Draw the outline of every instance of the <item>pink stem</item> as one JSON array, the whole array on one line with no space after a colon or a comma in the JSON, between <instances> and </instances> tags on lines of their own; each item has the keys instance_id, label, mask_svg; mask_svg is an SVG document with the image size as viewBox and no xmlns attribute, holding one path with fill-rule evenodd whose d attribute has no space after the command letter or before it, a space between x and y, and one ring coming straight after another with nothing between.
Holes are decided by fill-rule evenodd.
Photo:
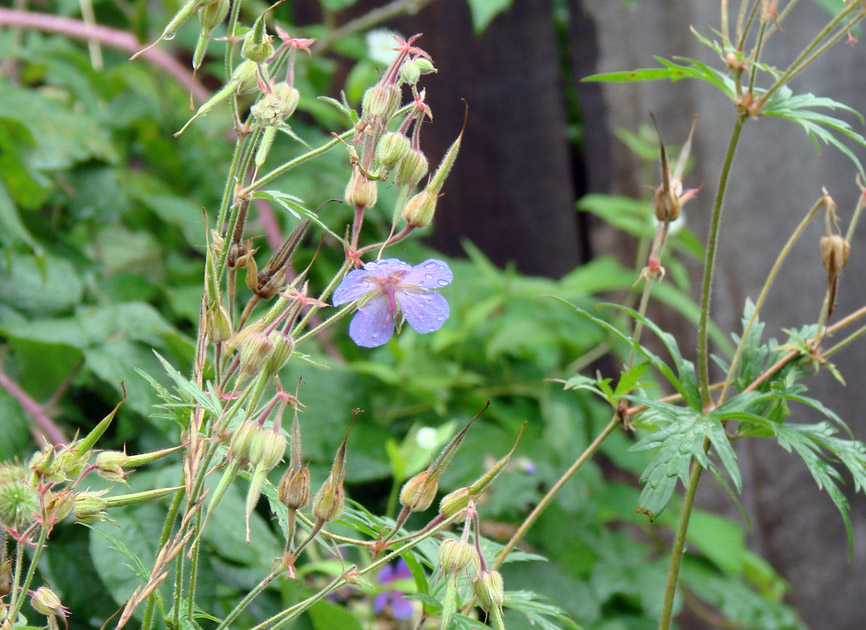
<instances>
[{"instance_id":1,"label":"pink stem","mask_svg":"<svg viewBox=\"0 0 866 630\"><path fill-rule=\"evenodd\" d=\"M64 434L44 411L41 405L34 400L10 377L4 371L0 370L0 386L12 397L16 400L24 411L33 418L38 426L38 431L34 431L34 435L37 439L43 437L55 445L64 444L68 441Z\"/></svg>"},{"instance_id":2,"label":"pink stem","mask_svg":"<svg viewBox=\"0 0 866 630\"><path fill-rule=\"evenodd\" d=\"M0 7L0 27L9 26L44 32L60 34L75 39L95 41L115 49L131 53L137 52L142 46L132 34L104 26L87 24L76 19L33 12L10 9ZM162 69L184 86L192 85L192 92L197 100L204 101L210 96L208 90L194 80L192 72L164 51L154 48L143 53L142 57Z\"/></svg>"}]
</instances>

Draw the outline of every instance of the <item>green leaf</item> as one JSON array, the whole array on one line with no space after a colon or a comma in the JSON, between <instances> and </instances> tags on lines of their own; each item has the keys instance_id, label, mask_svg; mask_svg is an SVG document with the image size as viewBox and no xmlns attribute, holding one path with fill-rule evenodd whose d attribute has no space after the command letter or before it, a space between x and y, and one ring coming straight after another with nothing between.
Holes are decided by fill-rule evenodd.
<instances>
[{"instance_id":1,"label":"green leaf","mask_svg":"<svg viewBox=\"0 0 866 630\"><path fill-rule=\"evenodd\" d=\"M838 109L855 115L863 125L864 117L852 108L827 97L818 97L810 93L795 96L787 86L783 86L772 95L765 105L762 114L786 119L796 123L804 129L814 144L816 151L820 154L820 141L836 148L853 162L863 178L864 170L859 160L850 148L841 141L838 136L844 137L863 147L866 147L866 138L854 131L849 123L839 118L814 111L818 108L834 110Z\"/></svg>"},{"instance_id":2,"label":"green leaf","mask_svg":"<svg viewBox=\"0 0 866 630\"><path fill-rule=\"evenodd\" d=\"M601 81L606 82L627 82L661 80L665 79L675 82L682 79L691 78L702 80L714 86L729 98L733 99L736 95L733 81L723 73L695 60L683 57L673 57L678 61L686 62L684 65L655 56L654 60L666 67L660 68L637 69L632 71L617 72L592 75L581 80L591 82Z\"/></svg>"},{"instance_id":3,"label":"green leaf","mask_svg":"<svg viewBox=\"0 0 866 630\"><path fill-rule=\"evenodd\" d=\"M305 208L302 204L301 200L294 196L277 190L270 190L255 192L251 197L255 199L259 198L271 201L277 204L288 212L297 220L309 219L338 241L342 243L342 238L334 232L318 217L317 213Z\"/></svg>"},{"instance_id":4,"label":"green leaf","mask_svg":"<svg viewBox=\"0 0 866 630\"><path fill-rule=\"evenodd\" d=\"M546 630L561 630L562 626L579 630L580 626L563 610L535 593L528 591L506 591L504 607L523 613L527 618L532 626L536 626Z\"/></svg>"},{"instance_id":5,"label":"green leaf","mask_svg":"<svg viewBox=\"0 0 866 630\"><path fill-rule=\"evenodd\" d=\"M476 35L482 33L496 16L505 11L511 6L513 0L468 0L472 18L473 29Z\"/></svg>"},{"instance_id":6,"label":"green leaf","mask_svg":"<svg viewBox=\"0 0 866 630\"><path fill-rule=\"evenodd\" d=\"M363 627L355 615L350 612L345 607L337 605L327 600L321 600L309 608L308 613L312 622L314 630L332 630L336 628L348 630L363 630Z\"/></svg>"}]
</instances>

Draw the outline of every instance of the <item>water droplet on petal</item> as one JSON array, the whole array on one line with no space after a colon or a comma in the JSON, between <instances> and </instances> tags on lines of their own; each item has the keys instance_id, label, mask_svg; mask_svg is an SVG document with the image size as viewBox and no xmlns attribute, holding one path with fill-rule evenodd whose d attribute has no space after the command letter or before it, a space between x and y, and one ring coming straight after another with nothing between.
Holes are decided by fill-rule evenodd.
<instances>
[{"instance_id":1,"label":"water droplet on petal","mask_svg":"<svg viewBox=\"0 0 866 630\"><path fill-rule=\"evenodd\" d=\"M425 268L433 269L438 267L438 263L435 261L431 260L424 264Z\"/></svg>"},{"instance_id":2,"label":"water droplet on petal","mask_svg":"<svg viewBox=\"0 0 866 630\"><path fill-rule=\"evenodd\" d=\"M425 276L426 280L431 281L433 280L433 274L429 273L428 272Z\"/></svg>"},{"instance_id":3,"label":"water droplet on petal","mask_svg":"<svg viewBox=\"0 0 866 630\"><path fill-rule=\"evenodd\" d=\"M448 285L449 283L448 281L443 279L439 279L438 282L439 286L443 287Z\"/></svg>"},{"instance_id":4,"label":"water droplet on petal","mask_svg":"<svg viewBox=\"0 0 866 630\"><path fill-rule=\"evenodd\" d=\"M437 321L441 322L445 321L446 317L442 315L438 315L440 316L437 316Z\"/></svg>"}]
</instances>

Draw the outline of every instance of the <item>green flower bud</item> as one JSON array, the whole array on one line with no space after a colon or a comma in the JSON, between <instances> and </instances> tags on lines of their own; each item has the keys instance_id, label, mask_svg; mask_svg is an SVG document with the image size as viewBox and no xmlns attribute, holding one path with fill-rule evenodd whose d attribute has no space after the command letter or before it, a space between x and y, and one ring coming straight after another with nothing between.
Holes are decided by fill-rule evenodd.
<instances>
[{"instance_id":1,"label":"green flower bud","mask_svg":"<svg viewBox=\"0 0 866 630\"><path fill-rule=\"evenodd\" d=\"M480 572L473 582L473 588L477 599L483 610L489 612L494 608L501 608L504 601L504 587L502 575L498 571L490 570L485 570Z\"/></svg>"},{"instance_id":2,"label":"green flower bud","mask_svg":"<svg viewBox=\"0 0 866 630\"><path fill-rule=\"evenodd\" d=\"M215 302L206 310L206 323L208 338L213 344L218 344L228 340L233 335L233 329L230 317L226 308L220 302Z\"/></svg>"},{"instance_id":3,"label":"green flower bud","mask_svg":"<svg viewBox=\"0 0 866 630\"><path fill-rule=\"evenodd\" d=\"M387 123L399 107L402 100L402 90L395 84L379 84L367 89L362 98L362 120L378 119L383 125Z\"/></svg>"},{"instance_id":4,"label":"green flower bud","mask_svg":"<svg viewBox=\"0 0 866 630\"><path fill-rule=\"evenodd\" d=\"M89 524L107 520L107 515L104 510L108 505L108 501L99 494L91 492L85 492L76 496L73 503L73 512L75 519L81 522Z\"/></svg>"},{"instance_id":5,"label":"green flower bud","mask_svg":"<svg viewBox=\"0 0 866 630\"><path fill-rule=\"evenodd\" d=\"M251 108L251 112L262 125L275 125L290 117L294 112L298 104L300 96L297 89L283 82L276 85L271 93L267 93Z\"/></svg>"},{"instance_id":6,"label":"green flower bud","mask_svg":"<svg viewBox=\"0 0 866 630\"><path fill-rule=\"evenodd\" d=\"M274 351L274 344L269 337L262 333L254 333L244 339L240 348L240 367L241 373L246 379L259 373L266 365Z\"/></svg>"},{"instance_id":7,"label":"green flower bud","mask_svg":"<svg viewBox=\"0 0 866 630\"><path fill-rule=\"evenodd\" d=\"M294 342L292 338L286 334L279 332L274 332L269 336L273 343L274 350L267 363L264 369L269 373L274 374L280 371L287 363L291 357L294 350Z\"/></svg>"},{"instance_id":8,"label":"green flower bud","mask_svg":"<svg viewBox=\"0 0 866 630\"><path fill-rule=\"evenodd\" d=\"M381 166L387 170L391 170L409 151L411 147L411 143L408 137L399 132L389 132L382 135L377 144L375 155L376 160Z\"/></svg>"},{"instance_id":9,"label":"green flower bud","mask_svg":"<svg viewBox=\"0 0 866 630\"><path fill-rule=\"evenodd\" d=\"M342 480L343 479L335 480L333 474L330 474L325 482L320 489L315 498L312 510L313 515L318 519L327 522L337 519L343 512L345 497Z\"/></svg>"},{"instance_id":10,"label":"green flower bud","mask_svg":"<svg viewBox=\"0 0 866 630\"><path fill-rule=\"evenodd\" d=\"M45 509L47 514L55 521L60 521L66 518L73 510L75 496L70 490L66 490L58 493L47 492L45 498Z\"/></svg>"},{"instance_id":11,"label":"green flower bud","mask_svg":"<svg viewBox=\"0 0 866 630\"><path fill-rule=\"evenodd\" d=\"M97 455L96 462L96 471L98 476L112 482L123 482L127 479L128 475L123 469L129 459L126 453L117 451L102 451Z\"/></svg>"},{"instance_id":12,"label":"green flower bud","mask_svg":"<svg viewBox=\"0 0 866 630\"><path fill-rule=\"evenodd\" d=\"M412 190L424 176L428 173L429 169L428 161L423 153L415 149L412 149L398 162L394 181L397 186L407 185Z\"/></svg>"},{"instance_id":13,"label":"green flower bud","mask_svg":"<svg viewBox=\"0 0 866 630\"><path fill-rule=\"evenodd\" d=\"M438 490L438 479L430 475L428 471L422 471L406 482L401 490L399 499L401 504L407 507L414 512L418 512L426 510L432 503Z\"/></svg>"},{"instance_id":14,"label":"green flower bud","mask_svg":"<svg viewBox=\"0 0 866 630\"><path fill-rule=\"evenodd\" d=\"M259 428L255 422L244 420L237 428L232 438L229 448L229 458L238 460L248 459L252 434L257 432Z\"/></svg>"},{"instance_id":15,"label":"green flower bud","mask_svg":"<svg viewBox=\"0 0 866 630\"><path fill-rule=\"evenodd\" d=\"M420 70L422 75L438 72L433 63L428 59L423 57L419 57L414 59L415 63Z\"/></svg>"},{"instance_id":16,"label":"green flower bud","mask_svg":"<svg viewBox=\"0 0 866 630\"><path fill-rule=\"evenodd\" d=\"M241 55L245 58L257 64L262 64L275 52L272 44L273 36L268 35L266 31L264 19L260 16L256 21L252 29L245 35L241 51Z\"/></svg>"},{"instance_id":17,"label":"green flower bud","mask_svg":"<svg viewBox=\"0 0 866 630\"><path fill-rule=\"evenodd\" d=\"M440 513L447 518L467 508L472 498L469 487L462 487L444 496L440 502Z\"/></svg>"},{"instance_id":18,"label":"green flower bud","mask_svg":"<svg viewBox=\"0 0 866 630\"><path fill-rule=\"evenodd\" d=\"M65 618L68 612L62 604L58 596L52 590L45 586L41 586L33 592L30 603L34 610L44 615L51 617L58 615Z\"/></svg>"},{"instance_id":19,"label":"green flower bud","mask_svg":"<svg viewBox=\"0 0 866 630\"><path fill-rule=\"evenodd\" d=\"M433 190L426 188L409 199L403 211L403 217L410 226L417 228L424 228L430 225L433 218L438 200L438 194Z\"/></svg>"},{"instance_id":20,"label":"green flower bud","mask_svg":"<svg viewBox=\"0 0 866 630\"><path fill-rule=\"evenodd\" d=\"M291 467L286 471L281 480L278 487L278 495L281 502L291 510L296 510L304 508L309 503L311 495L311 491L309 475L309 468L306 466L299 470L295 470Z\"/></svg>"},{"instance_id":21,"label":"green flower bud","mask_svg":"<svg viewBox=\"0 0 866 630\"><path fill-rule=\"evenodd\" d=\"M376 204L377 196L377 182L366 178L364 174L358 168L354 168L351 176L345 190L345 200L349 205L361 207L370 207Z\"/></svg>"},{"instance_id":22,"label":"green flower bud","mask_svg":"<svg viewBox=\"0 0 866 630\"><path fill-rule=\"evenodd\" d=\"M409 59L402 64L399 71L400 79L405 83L411 85L415 85L421 77L421 70L416 59Z\"/></svg>"},{"instance_id":23,"label":"green flower bud","mask_svg":"<svg viewBox=\"0 0 866 630\"><path fill-rule=\"evenodd\" d=\"M477 553L473 545L468 542L455 540L448 538L441 543L438 556L440 569L447 574L454 574L458 573L469 566L473 561L477 562Z\"/></svg>"},{"instance_id":24,"label":"green flower bud","mask_svg":"<svg viewBox=\"0 0 866 630\"><path fill-rule=\"evenodd\" d=\"M198 11L198 16L203 30L209 34L215 27L222 23L228 13L229 7L229 0L216 0L200 7Z\"/></svg>"},{"instance_id":25,"label":"green flower bud","mask_svg":"<svg viewBox=\"0 0 866 630\"><path fill-rule=\"evenodd\" d=\"M50 482L59 482L67 479L60 467L60 462L57 457L53 446L47 445L44 449L33 454L30 461L30 468L40 479Z\"/></svg>"}]
</instances>

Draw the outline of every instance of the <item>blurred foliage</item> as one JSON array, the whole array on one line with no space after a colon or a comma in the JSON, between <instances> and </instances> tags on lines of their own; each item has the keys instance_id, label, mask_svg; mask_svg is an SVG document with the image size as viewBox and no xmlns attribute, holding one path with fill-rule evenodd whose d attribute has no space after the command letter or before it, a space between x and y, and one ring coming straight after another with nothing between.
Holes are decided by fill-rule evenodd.
<instances>
[{"instance_id":1,"label":"blurred foliage","mask_svg":"<svg viewBox=\"0 0 866 630\"><path fill-rule=\"evenodd\" d=\"M85 45L53 35L0 31L0 59L14 61L15 74L0 78L0 351L3 369L70 434L88 431L122 398L121 382L129 396L100 447L139 452L177 444L180 427L153 406L161 401L138 369L168 388L171 384L153 349L184 373L189 371L201 294L205 225L219 202L231 149L225 138L227 110L215 110L176 140L171 136L186 120L187 92L154 67L103 47L105 70L94 70ZM510 447L523 422L529 423L515 458L480 506L487 537L503 543L529 510L609 420L609 408L585 392L568 391L544 379L568 376L613 343L611 334L546 295L592 310L603 292L629 291L636 275L611 258L597 259L557 281L528 277L495 267L468 242L466 259L449 261L456 279L445 291L453 315L440 332L425 338L409 332L374 352L355 347L340 328L330 331L311 359L326 369L292 361L281 377L285 384L301 378L305 456L310 458L314 488L322 481L354 408L365 409L349 438L349 495L360 504L345 519L365 519L366 509L393 517L393 491L490 398L493 404L470 432L441 486L443 493L471 482ZM654 526L638 513L637 477L650 462L651 454L628 451L632 437L617 432L602 446L602 457L586 465L529 534L527 544L550 562L528 556L503 568L509 592L531 589L551 598L586 629L654 628L667 568L666 530L674 524L673 510L665 511ZM73 613L70 629L100 627L147 573L164 517L164 504L149 504L112 514L116 524L59 527L42 571ZM690 549L682 576L687 602L695 597L742 627L766 630L802 627L795 614L781 603L787 586L770 567L747 549L741 525L698 510L689 531ZM224 500L199 562L199 606L225 614L266 572L283 544L264 509L253 517L253 546L242 541L243 492L233 487ZM335 56L313 57L296 78L303 98L292 130L314 147L347 122L311 94L337 94L337 68L350 59L348 98L356 103L376 66L359 34L338 41ZM344 156L334 151L280 179L276 188L302 198L311 209L341 194L349 170ZM316 551L300 580L277 581L237 622L242 628L279 610L343 570L340 563ZM33 421L7 392L0 390L0 459L27 458L36 445L30 434ZM316 606L298 628L358 627L372 613L369 593L356 591ZM642 239L652 232L652 208L645 203L595 196L580 205ZM99 23L137 31L165 22L168 11L148 11L144 4L95 3ZM178 460L134 473L129 482L133 491L174 485L180 475ZM661 287L658 297L694 318L683 267L671 259L672 285ZM509 3L472 0L474 27L479 31ZM526 596L522 613L509 612L508 628L526 628L552 616L527 617L525 611L547 605ZM322 286L342 261L323 250L311 281ZM685 230L675 239L674 252L699 255L700 245ZM350 220L347 208L331 203L321 210L332 226ZM418 240L399 247L401 257L417 261L431 255ZM294 263L300 270L313 258L319 232L314 233ZM175 40L183 51L194 45L194 29L184 28ZM286 232L298 222L274 204L279 227ZM206 62L205 82L219 81L219 62ZM286 160L294 149L278 143L272 158ZM326 12L340 11L352 2L322 1ZM59 2L58 13L75 14L77 2ZM284 24L292 18L290 6L273 11ZM389 204L385 195L379 216L386 224Z\"/></svg>"}]
</instances>

